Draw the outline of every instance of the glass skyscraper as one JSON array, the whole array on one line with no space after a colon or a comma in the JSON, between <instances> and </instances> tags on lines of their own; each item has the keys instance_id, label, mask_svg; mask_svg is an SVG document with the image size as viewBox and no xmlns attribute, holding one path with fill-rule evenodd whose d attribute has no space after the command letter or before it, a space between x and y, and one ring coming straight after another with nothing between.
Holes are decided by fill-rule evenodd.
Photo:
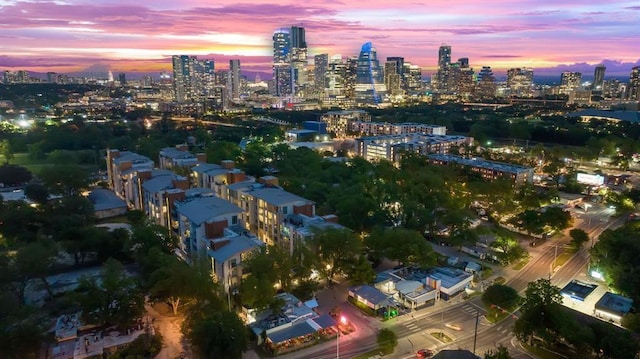
<instances>
[{"instance_id":1,"label":"glass skyscraper","mask_svg":"<svg viewBox=\"0 0 640 359\"><path fill-rule=\"evenodd\" d=\"M363 44L357 61L356 80L355 88L356 102L368 104L376 104L382 102L386 93L386 87L384 81L384 74L378 60L376 51L371 42Z\"/></svg>"}]
</instances>

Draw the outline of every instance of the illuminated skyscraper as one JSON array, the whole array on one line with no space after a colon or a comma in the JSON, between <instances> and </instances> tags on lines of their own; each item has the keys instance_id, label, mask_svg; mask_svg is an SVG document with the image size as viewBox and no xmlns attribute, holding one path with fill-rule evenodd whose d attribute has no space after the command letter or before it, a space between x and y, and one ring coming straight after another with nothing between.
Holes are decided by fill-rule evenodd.
<instances>
[{"instance_id":1,"label":"illuminated skyscraper","mask_svg":"<svg viewBox=\"0 0 640 359\"><path fill-rule=\"evenodd\" d=\"M596 91L602 91L603 89L606 66L602 64L595 66L594 75L594 79L592 85L592 89Z\"/></svg>"},{"instance_id":2,"label":"illuminated skyscraper","mask_svg":"<svg viewBox=\"0 0 640 359\"><path fill-rule=\"evenodd\" d=\"M274 92L276 96L286 96L292 94L292 70L290 62L291 60L290 29L286 28L282 28L275 31L273 35L273 72Z\"/></svg>"},{"instance_id":3,"label":"illuminated skyscraper","mask_svg":"<svg viewBox=\"0 0 640 359\"><path fill-rule=\"evenodd\" d=\"M402 91L401 88L401 76L398 72L397 67L397 61L389 61L388 57L386 63L385 61L384 72L385 85L389 94L393 96L400 95Z\"/></svg>"},{"instance_id":4,"label":"illuminated skyscraper","mask_svg":"<svg viewBox=\"0 0 640 359\"><path fill-rule=\"evenodd\" d=\"M173 74L174 99L179 102L198 101L211 95L215 87L214 60L198 60L196 56L180 55L176 55L172 56Z\"/></svg>"},{"instance_id":5,"label":"illuminated skyscraper","mask_svg":"<svg viewBox=\"0 0 640 359\"><path fill-rule=\"evenodd\" d=\"M640 65L632 68L630 75L628 90L628 99L635 101L640 101Z\"/></svg>"},{"instance_id":6,"label":"illuminated skyscraper","mask_svg":"<svg viewBox=\"0 0 640 359\"><path fill-rule=\"evenodd\" d=\"M303 96L303 91L308 82L307 66L308 52L306 41L305 29L303 27L293 26L290 29L290 49L291 53L290 62L292 70L292 93L298 96Z\"/></svg>"},{"instance_id":7,"label":"illuminated skyscraper","mask_svg":"<svg viewBox=\"0 0 640 359\"><path fill-rule=\"evenodd\" d=\"M240 99L240 60L236 59L234 60L230 60L229 71L229 84L231 99L236 100Z\"/></svg>"},{"instance_id":8,"label":"illuminated skyscraper","mask_svg":"<svg viewBox=\"0 0 640 359\"><path fill-rule=\"evenodd\" d=\"M361 103L376 104L382 102L386 93L386 87L384 83L384 74L378 60L376 50L370 41L362 45L359 57L358 56L356 75L355 90L356 102Z\"/></svg>"},{"instance_id":9,"label":"illuminated skyscraper","mask_svg":"<svg viewBox=\"0 0 640 359\"><path fill-rule=\"evenodd\" d=\"M453 92L455 84L452 74L451 65L451 46L444 44L440 46L438 56L438 69L436 75L436 86L435 90L441 93Z\"/></svg>"},{"instance_id":10,"label":"illuminated skyscraper","mask_svg":"<svg viewBox=\"0 0 640 359\"><path fill-rule=\"evenodd\" d=\"M314 83L315 91L318 93L322 93L327 86L327 72L329 63L329 59L328 54L320 54L314 56Z\"/></svg>"},{"instance_id":11,"label":"illuminated skyscraper","mask_svg":"<svg viewBox=\"0 0 640 359\"><path fill-rule=\"evenodd\" d=\"M532 92L533 78L533 70L529 68L512 68L507 71L507 86L509 87L511 95L526 97L531 96Z\"/></svg>"},{"instance_id":12,"label":"illuminated skyscraper","mask_svg":"<svg viewBox=\"0 0 640 359\"><path fill-rule=\"evenodd\" d=\"M561 83L559 91L562 94L569 94L573 92L578 89L581 85L582 79L580 72L563 72L561 75Z\"/></svg>"},{"instance_id":13,"label":"illuminated skyscraper","mask_svg":"<svg viewBox=\"0 0 640 359\"><path fill-rule=\"evenodd\" d=\"M478 76L479 80L476 89L476 96L480 98L494 98L496 95L496 87L495 78L493 74L492 70L490 66L483 66Z\"/></svg>"}]
</instances>

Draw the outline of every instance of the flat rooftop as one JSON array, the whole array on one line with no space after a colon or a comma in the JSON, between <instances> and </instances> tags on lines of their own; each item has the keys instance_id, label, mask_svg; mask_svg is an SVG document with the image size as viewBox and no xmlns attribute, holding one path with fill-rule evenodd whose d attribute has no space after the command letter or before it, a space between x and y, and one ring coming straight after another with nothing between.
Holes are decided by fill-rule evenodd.
<instances>
[{"instance_id":1,"label":"flat rooftop","mask_svg":"<svg viewBox=\"0 0 640 359\"><path fill-rule=\"evenodd\" d=\"M622 316L630 311L633 305L633 300L629 298L616 294L610 292L606 292L595 305L595 309L603 311L609 313L617 315Z\"/></svg>"},{"instance_id":2,"label":"flat rooftop","mask_svg":"<svg viewBox=\"0 0 640 359\"><path fill-rule=\"evenodd\" d=\"M566 285L561 291L561 295L580 301L584 301L599 285L573 280Z\"/></svg>"},{"instance_id":3,"label":"flat rooftop","mask_svg":"<svg viewBox=\"0 0 640 359\"><path fill-rule=\"evenodd\" d=\"M467 158L459 156L447 154L431 154L427 156L431 159L447 163L451 162L466 166L490 169L515 174L531 170L531 168L506 163L487 160L480 158Z\"/></svg>"}]
</instances>

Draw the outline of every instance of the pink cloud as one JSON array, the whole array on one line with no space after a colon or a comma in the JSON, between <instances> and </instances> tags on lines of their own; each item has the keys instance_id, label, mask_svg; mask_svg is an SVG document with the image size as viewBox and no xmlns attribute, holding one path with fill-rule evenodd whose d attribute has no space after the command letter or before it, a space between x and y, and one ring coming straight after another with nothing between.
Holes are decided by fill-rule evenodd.
<instances>
[{"instance_id":1,"label":"pink cloud","mask_svg":"<svg viewBox=\"0 0 640 359\"><path fill-rule=\"evenodd\" d=\"M427 74L435 66L439 44L445 42L453 47L453 57L469 57L473 66L491 65L498 69L513 66L551 67L565 63L596 63L605 58L617 58L628 63L636 61L640 34L632 32L640 21L638 8L622 1L610 1L601 5L591 5L579 0L560 0L551 5L532 0L519 0L518 7L527 11L514 11L513 1L499 0L490 3L468 2L460 4L446 0L392 2L379 0L361 1L282 0L276 3L271 0L247 0L220 6L208 0L142 0L135 2L120 0L104 1L70 0L65 3L49 1L19 1L12 5L0 5L0 49L10 61L0 61L0 67L39 70L80 69L97 62L114 64L125 69L171 67L169 57L173 54L215 54L217 63L226 64L229 58L242 58L243 67L269 69L271 35L275 29L301 23L307 30L307 40L311 54L326 52L345 56L356 55L362 42L373 41L380 58L388 56L404 56L406 60L424 67Z\"/></svg>"}]
</instances>

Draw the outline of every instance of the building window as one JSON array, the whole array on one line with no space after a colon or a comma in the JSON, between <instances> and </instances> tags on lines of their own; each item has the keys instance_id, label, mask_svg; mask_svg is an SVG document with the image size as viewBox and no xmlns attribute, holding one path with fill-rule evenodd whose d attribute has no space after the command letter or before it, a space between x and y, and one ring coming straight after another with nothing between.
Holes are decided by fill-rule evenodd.
<instances>
[{"instance_id":1,"label":"building window","mask_svg":"<svg viewBox=\"0 0 640 359\"><path fill-rule=\"evenodd\" d=\"M288 215L288 208L287 206L283 206L282 209L282 213L286 215L287 213Z\"/></svg>"},{"instance_id":2,"label":"building window","mask_svg":"<svg viewBox=\"0 0 640 359\"><path fill-rule=\"evenodd\" d=\"M234 225L238 224L238 217L239 216L236 215L232 216L231 221L232 225Z\"/></svg>"},{"instance_id":3,"label":"building window","mask_svg":"<svg viewBox=\"0 0 640 359\"><path fill-rule=\"evenodd\" d=\"M230 266L231 268L235 268L237 265L237 261L234 257L234 259L231 259L230 262Z\"/></svg>"}]
</instances>

